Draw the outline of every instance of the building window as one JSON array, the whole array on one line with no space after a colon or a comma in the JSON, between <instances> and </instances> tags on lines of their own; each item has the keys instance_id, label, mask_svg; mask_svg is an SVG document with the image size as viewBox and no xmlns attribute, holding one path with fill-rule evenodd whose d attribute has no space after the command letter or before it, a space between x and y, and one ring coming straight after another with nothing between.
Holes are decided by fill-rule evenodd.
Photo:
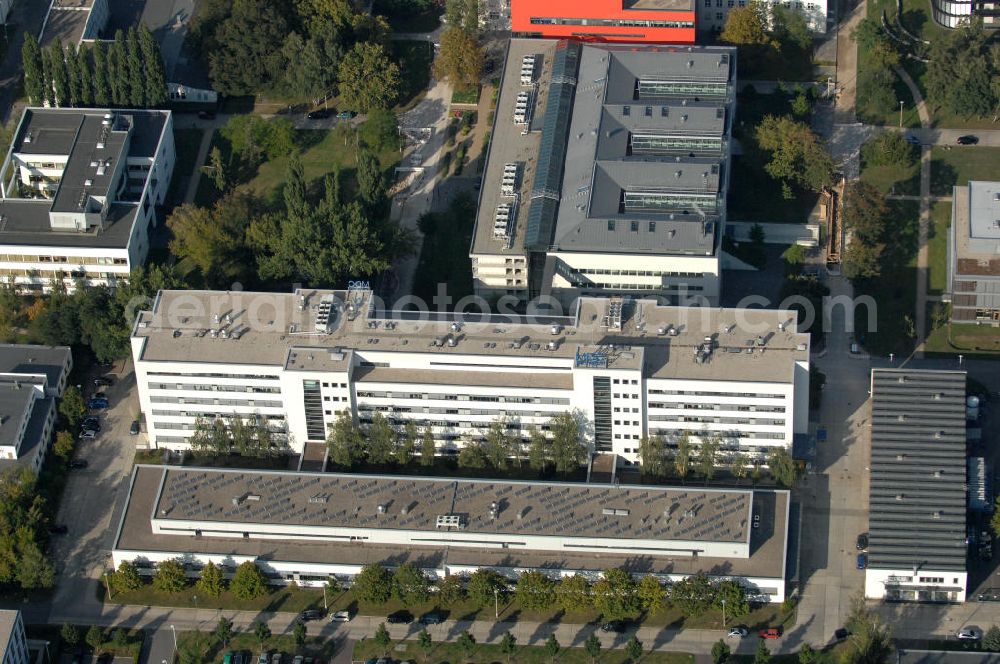
<instances>
[{"instance_id":1,"label":"building window","mask_svg":"<svg viewBox=\"0 0 1000 664\"><path fill-rule=\"evenodd\" d=\"M608 220L607 225L608 232L609 231L614 231L615 229L615 221L613 220Z\"/></svg>"},{"instance_id":2,"label":"building window","mask_svg":"<svg viewBox=\"0 0 1000 664\"><path fill-rule=\"evenodd\" d=\"M723 21L723 13L721 12L717 12L716 15L716 19L721 21L722 19ZM721 3L721 0L718 1Z\"/></svg>"},{"instance_id":3,"label":"building window","mask_svg":"<svg viewBox=\"0 0 1000 664\"><path fill-rule=\"evenodd\" d=\"M624 106L623 107L622 112L623 116L630 116L630 106L626 105Z\"/></svg>"},{"instance_id":4,"label":"building window","mask_svg":"<svg viewBox=\"0 0 1000 664\"><path fill-rule=\"evenodd\" d=\"M652 117L652 107L650 106L646 106L645 109L645 116L648 117Z\"/></svg>"}]
</instances>

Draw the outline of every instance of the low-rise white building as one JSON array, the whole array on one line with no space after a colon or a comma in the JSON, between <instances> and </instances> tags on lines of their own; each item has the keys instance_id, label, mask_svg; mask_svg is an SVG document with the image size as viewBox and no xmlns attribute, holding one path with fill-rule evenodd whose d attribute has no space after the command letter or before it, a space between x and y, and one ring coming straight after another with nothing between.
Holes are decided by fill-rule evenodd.
<instances>
[{"instance_id":1,"label":"low-rise white building","mask_svg":"<svg viewBox=\"0 0 1000 664\"><path fill-rule=\"evenodd\" d=\"M48 291L58 280L71 291L79 278L90 284L113 284L144 263L149 249L149 231L156 223L156 207L165 201L176 159L170 111L91 109L58 109L26 108L0 171L5 175L0 185L0 276L26 291Z\"/></svg>"},{"instance_id":2,"label":"low-rise white building","mask_svg":"<svg viewBox=\"0 0 1000 664\"><path fill-rule=\"evenodd\" d=\"M557 578L578 573L595 578L605 569L617 567L674 581L699 572L712 577L738 579L754 595L777 603L784 600L790 499L787 491L723 490L631 485L550 483L509 481L137 466L133 472L127 503L113 546L114 565L131 561L150 574L155 563L178 558L193 577L209 560L231 573L240 562L255 561L275 584L323 585L330 576L353 577L367 564L380 563L392 568L410 562L432 578L490 568L511 577L533 569Z\"/></svg>"},{"instance_id":3,"label":"low-rise white building","mask_svg":"<svg viewBox=\"0 0 1000 664\"><path fill-rule=\"evenodd\" d=\"M627 463L637 462L641 437L660 434L673 444L685 433L697 444L706 435L721 438L721 450L738 450L760 459L773 447L790 447L794 436L807 430L809 363L809 335L796 332L796 315L792 311L666 307L649 300L580 298L571 316L427 314L382 310L369 291L296 291L290 294L204 291L162 291L150 311L139 314L131 340L139 397L152 446L185 450L199 420L238 416L268 423L298 453L309 442L323 443L341 410L364 422L380 411L395 427L410 422L432 429L441 453L455 452L467 440L481 437L492 422L504 417L511 431L527 440L531 425L546 430L553 416L574 413L594 451L614 453Z\"/></svg>"},{"instance_id":4,"label":"low-rise white building","mask_svg":"<svg viewBox=\"0 0 1000 664\"><path fill-rule=\"evenodd\" d=\"M0 610L0 643L3 647L2 664L29 664L29 650L22 617L19 610Z\"/></svg>"},{"instance_id":5,"label":"low-rise white building","mask_svg":"<svg viewBox=\"0 0 1000 664\"><path fill-rule=\"evenodd\" d=\"M774 6L781 6L802 15L809 30L818 35L824 35L835 18L827 0L699 0L696 4L697 27L699 31L721 32L724 28L730 11L735 8L745 7L754 2L760 2L769 14Z\"/></svg>"},{"instance_id":6,"label":"low-rise white building","mask_svg":"<svg viewBox=\"0 0 1000 664\"><path fill-rule=\"evenodd\" d=\"M37 473L45 459L55 426L57 399L63 394L72 365L72 355L69 347L1 344L0 349L0 470L14 465L28 468Z\"/></svg>"}]
</instances>

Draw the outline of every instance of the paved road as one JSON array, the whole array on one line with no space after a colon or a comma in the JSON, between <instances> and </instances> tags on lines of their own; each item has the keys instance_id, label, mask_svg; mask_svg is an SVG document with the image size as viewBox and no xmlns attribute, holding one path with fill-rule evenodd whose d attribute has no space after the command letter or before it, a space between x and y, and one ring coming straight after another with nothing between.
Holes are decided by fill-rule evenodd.
<instances>
[{"instance_id":1,"label":"paved road","mask_svg":"<svg viewBox=\"0 0 1000 664\"><path fill-rule=\"evenodd\" d=\"M9 15L6 30L7 45L3 58L0 62L0 119L5 123L13 116L11 112L22 74L21 57L21 50L26 32L38 37L50 4L47 0L16 0Z\"/></svg>"},{"instance_id":2,"label":"paved road","mask_svg":"<svg viewBox=\"0 0 1000 664\"><path fill-rule=\"evenodd\" d=\"M1000 147L1000 129L943 129L926 127L909 129L903 128L891 127L887 130L903 131L917 138L921 145L950 146L956 149L966 148L957 144L957 140L960 136L973 135L979 139L978 146Z\"/></svg>"}]
</instances>

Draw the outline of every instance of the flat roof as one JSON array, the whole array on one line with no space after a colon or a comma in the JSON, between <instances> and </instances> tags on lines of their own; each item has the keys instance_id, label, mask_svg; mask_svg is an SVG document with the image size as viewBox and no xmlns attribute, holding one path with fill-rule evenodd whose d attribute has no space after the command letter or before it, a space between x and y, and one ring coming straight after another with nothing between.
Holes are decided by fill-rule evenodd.
<instances>
[{"instance_id":1,"label":"flat roof","mask_svg":"<svg viewBox=\"0 0 1000 664\"><path fill-rule=\"evenodd\" d=\"M409 562L425 568L439 568L445 564L595 570L618 566L637 572L732 575L781 578L784 573L788 492L739 490L709 491L675 487L515 482L429 478L231 470L136 465L128 499L114 546L115 551L191 553L256 557L261 560L353 564L379 562L393 566ZM233 510L231 491L250 490L261 492L282 491L296 487L282 498L305 501L288 523L326 508L327 524L336 525L337 518L350 520L355 504L370 506L382 499L391 505L381 516L373 506L353 518L369 526L392 527L412 518L405 528L426 527L437 533L435 508L468 512L470 525L463 532L538 532L541 527L556 535L592 533L600 537L615 537L617 527L644 537L651 525L639 527L632 514L663 520L662 508L676 496L683 504L702 499L704 505L690 525L696 534L704 529L750 537L750 559L659 555L571 554L560 551L520 552L445 546L392 546L283 539L199 537L153 533L151 515L166 507L172 510L187 509L200 520L204 518L200 511ZM599 530L596 523L605 515L567 519L568 510L581 511L583 507L566 507L582 497L585 504L621 503L633 497L630 517L613 517L627 522ZM709 522L700 515L722 516L719 505L727 503L748 517L750 508L762 518L756 529L727 515ZM507 501L495 522L479 512L501 491ZM205 504L199 512L198 506L182 508L178 500L194 505L184 491L191 486ZM335 486L328 503L308 503L309 497L331 490L327 487ZM545 500L560 502L559 513L543 510ZM535 508L518 520L515 516L530 502ZM413 507L406 516L399 513L404 503ZM203 485L210 494L201 495Z\"/></svg>"},{"instance_id":2,"label":"flat roof","mask_svg":"<svg viewBox=\"0 0 1000 664\"><path fill-rule=\"evenodd\" d=\"M69 44L78 45L86 32L86 28L92 13L93 0L58 0L49 12L40 41L40 46L44 48L53 42L58 38L64 45Z\"/></svg>"},{"instance_id":3,"label":"flat roof","mask_svg":"<svg viewBox=\"0 0 1000 664\"><path fill-rule=\"evenodd\" d=\"M65 346L50 346L27 344L0 344L0 379L18 374L23 375L45 375L49 386L57 386L63 370L72 356L70 348Z\"/></svg>"},{"instance_id":4,"label":"flat roof","mask_svg":"<svg viewBox=\"0 0 1000 664\"><path fill-rule=\"evenodd\" d=\"M966 561L966 449L965 372L897 369L874 369L872 373L871 458L868 567L878 569L914 569L965 571Z\"/></svg>"},{"instance_id":5,"label":"flat roof","mask_svg":"<svg viewBox=\"0 0 1000 664\"><path fill-rule=\"evenodd\" d=\"M409 313L380 310L368 291L321 291L305 289L286 294L219 291L160 291L151 311L139 313L133 335L146 340L139 359L152 362L205 362L322 371L345 371L351 365L350 353L426 353L444 357L506 357L534 359L533 365L551 370L554 375L571 370L580 353L599 353L611 368L643 370L645 377L792 383L795 363L809 360L809 335L797 332L795 312L783 310L661 306L652 300L630 301L622 304L620 330L606 323L613 302L604 298L580 298L572 316L491 316L440 314L421 319ZM474 379L496 363L461 361L439 369ZM327 333L316 332L324 297L330 302ZM697 362L697 351L708 343L712 349ZM503 372L508 382L519 380L516 372Z\"/></svg>"},{"instance_id":6,"label":"flat roof","mask_svg":"<svg viewBox=\"0 0 1000 664\"><path fill-rule=\"evenodd\" d=\"M43 445L49 442L44 438L45 428L50 412L55 411L55 397L42 397L35 400L31 415L28 421L23 440L16 459L0 459L0 470L10 467L27 467L35 471L34 462Z\"/></svg>"},{"instance_id":7,"label":"flat roof","mask_svg":"<svg viewBox=\"0 0 1000 664\"><path fill-rule=\"evenodd\" d=\"M93 227L85 231L75 231L52 228L49 216L51 200L9 199L0 199L0 245L17 246L102 248L126 249L131 237L132 225L138 211L138 203L115 203L110 206L103 228Z\"/></svg>"},{"instance_id":8,"label":"flat roof","mask_svg":"<svg viewBox=\"0 0 1000 664\"><path fill-rule=\"evenodd\" d=\"M623 0L623 9L630 10L693 11L694 7L692 0Z\"/></svg>"},{"instance_id":9,"label":"flat roof","mask_svg":"<svg viewBox=\"0 0 1000 664\"><path fill-rule=\"evenodd\" d=\"M17 444L17 435L20 431L20 426L37 395L37 388L32 383L19 383L12 381L0 379L0 446L13 446Z\"/></svg>"},{"instance_id":10,"label":"flat roof","mask_svg":"<svg viewBox=\"0 0 1000 664\"><path fill-rule=\"evenodd\" d=\"M1000 182L970 181L967 186L955 186L953 194L953 264L956 274L977 276L1000 277Z\"/></svg>"}]
</instances>

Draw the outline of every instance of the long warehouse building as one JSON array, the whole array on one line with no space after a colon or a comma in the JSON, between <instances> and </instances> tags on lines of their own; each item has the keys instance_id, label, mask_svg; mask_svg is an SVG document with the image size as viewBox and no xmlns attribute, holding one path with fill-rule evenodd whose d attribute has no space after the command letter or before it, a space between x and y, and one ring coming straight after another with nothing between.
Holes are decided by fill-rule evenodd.
<instances>
[{"instance_id":1,"label":"long warehouse building","mask_svg":"<svg viewBox=\"0 0 1000 664\"><path fill-rule=\"evenodd\" d=\"M738 451L760 460L774 447L790 448L794 436L808 430L809 335L797 332L794 311L663 306L651 300L580 298L570 316L426 314L381 309L369 291L298 290L287 294L213 291L161 291L150 310L138 315L131 339L139 396L151 447L187 449L200 421L237 416L265 424L296 453L310 444L322 445L340 413L345 410L363 424L379 411L396 427L409 422L432 429L440 454L456 453L464 441L483 437L491 423L503 417L514 434L528 440L533 424L545 432L554 417L568 412L578 418L592 450L616 454L624 463L637 463L641 437L660 434L673 444L686 433L696 445L704 435L720 439L723 455Z\"/></svg>"},{"instance_id":2,"label":"long warehouse building","mask_svg":"<svg viewBox=\"0 0 1000 664\"><path fill-rule=\"evenodd\" d=\"M510 577L532 569L556 577L580 573L593 578L613 566L674 581L696 573L739 580L760 600L780 602L785 598L785 575L788 553L789 492L778 490L722 490L612 484L582 484L168 467L139 465L133 470L128 499L113 545L114 565L132 561L147 573L164 560L179 559L193 577L209 560L231 573L239 563L254 561L274 584L322 585L331 575L349 580L366 564L380 563L392 568L410 562L432 578L490 568Z\"/></svg>"}]
</instances>

